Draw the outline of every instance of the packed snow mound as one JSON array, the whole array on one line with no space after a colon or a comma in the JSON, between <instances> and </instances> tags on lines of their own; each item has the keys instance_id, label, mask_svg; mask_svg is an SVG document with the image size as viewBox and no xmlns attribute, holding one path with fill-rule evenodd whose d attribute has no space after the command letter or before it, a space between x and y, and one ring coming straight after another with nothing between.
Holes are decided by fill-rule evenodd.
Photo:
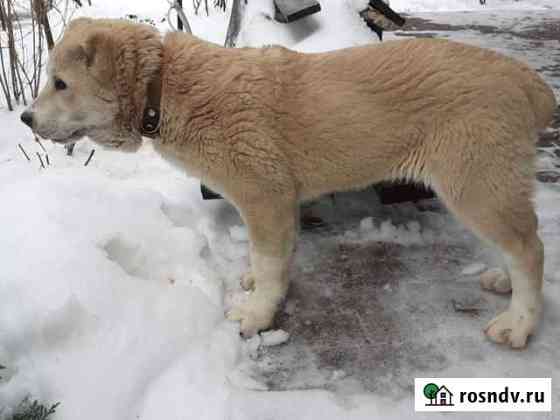
<instances>
[{"instance_id":1,"label":"packed snow mound","mask_svg":"<svg viewBox=\"0 0 560 420\"><path fill-rule=\"evenodd\" d=\"M357 12L358 7L349 0L335 1L321 1L321 12L287 25L274 20L274 6L272 0L249 2L245 19L239 39L239 46L249 46L258 47L266 45L281 45L296 50L306 52L319 52L377 42L377 37L366 25Z\"/></svg>"}]
</instances>

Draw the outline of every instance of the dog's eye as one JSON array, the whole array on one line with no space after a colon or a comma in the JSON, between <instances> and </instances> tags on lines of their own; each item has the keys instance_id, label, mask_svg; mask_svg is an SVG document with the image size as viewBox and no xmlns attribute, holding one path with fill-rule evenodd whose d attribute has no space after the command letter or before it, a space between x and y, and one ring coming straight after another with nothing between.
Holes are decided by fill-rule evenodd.
<instances>
[{"instance_id":1,"label":"dog's eye","mask_svg":"<svg viewBox=\"0 0 560 420\"><path fill-rule=\"evenodd\" d=\"M56 90L63 90L67 88L67 87L66 83L62 80L57 78L54 81L54 85Z\"/></svg>"}]
</instances>

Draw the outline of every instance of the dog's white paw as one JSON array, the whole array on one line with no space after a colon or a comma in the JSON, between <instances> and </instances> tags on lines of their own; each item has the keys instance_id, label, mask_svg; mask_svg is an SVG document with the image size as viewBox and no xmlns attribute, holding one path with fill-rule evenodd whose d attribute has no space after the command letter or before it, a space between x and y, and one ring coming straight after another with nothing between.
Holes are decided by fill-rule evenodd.
<instances>
[{"instance_id":1,"label":"dog's white paw","mask_svg":"<svg viewBox=\"0 0 560 420\"><path fill-rule=\"evenodd\" d=\"M255 286L255 279L251 271L247 271L242 277L240 282L241 286L245 291L249 291L254 290Z\"/></svg>"},{"instance_id":2,"label":"dog's white paw","mask_svg":"<svg viewBox=\"0 0 560 420\"><path fill-rule=\"evenodd\" d=\"M245 338L250 338L260 331L270 328L276 311L277 305L272 303L267 299L259 296L257 293L253 293L248 300L233 307L227 315L228 319L235 321L240 321L240 334Z\"/></svg>"},{"instance_id":3,"label":"dog's white paw","mask_svg":"<svg viewBox=\"0 0 560 420\"><path fill-rule=\"evenodd\" d=\"M493 291L497 293L510 293L512 289L511 284L511 280L509 276L503 269L496 268L485 271L480 277L480 283L482 288L488 290Z\"/></svg>"},{"instance_id":4,"label":"dog's white paw","mask_svg":"<svg viewBox=\"0 0 560 420\"><path fill-rule=\"evenodd\" d=\"M498 344L509 344L513 348L525 348L528 337L535 331L539 316L537 312L531 313L527 311L515 310L511 308L496 317L488 323L484 331L487 337Z\"/></svg>"}]
</instances>

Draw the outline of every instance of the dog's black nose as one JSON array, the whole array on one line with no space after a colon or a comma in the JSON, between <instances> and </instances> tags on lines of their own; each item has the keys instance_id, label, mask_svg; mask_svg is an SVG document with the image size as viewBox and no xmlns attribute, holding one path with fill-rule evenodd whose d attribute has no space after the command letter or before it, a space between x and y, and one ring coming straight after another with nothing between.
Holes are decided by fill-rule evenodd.
<instances>
[{"instance_id":1,"label":"dog's black nose","mask_svg":"<svg viewBox=\"0 0 560 420\"><path fill-rule=\"evenodd\" d=\"M21 121L31 128L32 128L33 122L33 113L29 111L24 111L21 115Z\"/></svg>"}]
</instances>

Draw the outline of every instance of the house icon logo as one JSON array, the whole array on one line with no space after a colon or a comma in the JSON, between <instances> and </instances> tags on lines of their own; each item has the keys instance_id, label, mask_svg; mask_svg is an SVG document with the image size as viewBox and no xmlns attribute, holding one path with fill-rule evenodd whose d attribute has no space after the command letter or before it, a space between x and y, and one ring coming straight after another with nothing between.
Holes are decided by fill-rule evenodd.
<instances>
[{"instance_id":1,"label":"house icon logo","mask_svg":"<svg viewBox=\"0 0 560 420\"><path fill-rule=\"evenodd\" d=\"M452 400L453 394L445 385L439 386L434 383L429 383L423 387L423 392L424 396L430 401L425 404L425 406L454 406Z\"/></svg>"}]
</instances>

